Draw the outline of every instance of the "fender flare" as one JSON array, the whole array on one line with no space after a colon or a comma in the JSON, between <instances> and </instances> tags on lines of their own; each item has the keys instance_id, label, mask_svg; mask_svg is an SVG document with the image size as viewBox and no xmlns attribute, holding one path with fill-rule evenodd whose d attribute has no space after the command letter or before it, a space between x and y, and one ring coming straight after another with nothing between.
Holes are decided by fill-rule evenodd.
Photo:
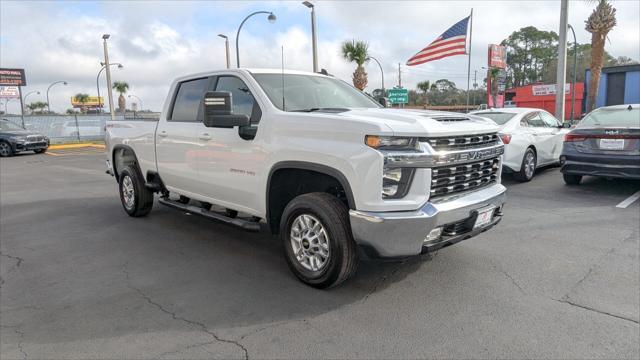
<instances>
[{"instance_id":1,"label":"fender flare","mask_svg":"<svg viewBox=\"0 0 640 360\"><path fill-rule=\"evenodd\" d=\"M114 174L114 176L117 182L119 181L118 171L116 165L115 157L116 151L121 150L125 150L129 151L133 154L136 164L137 167L138 165L138 170L140 170L138 161L137 156L134 149L131 147L127 145L122 144L118 144L113 147L111 155L112 166Z\"/></svg>"}]
</instances>

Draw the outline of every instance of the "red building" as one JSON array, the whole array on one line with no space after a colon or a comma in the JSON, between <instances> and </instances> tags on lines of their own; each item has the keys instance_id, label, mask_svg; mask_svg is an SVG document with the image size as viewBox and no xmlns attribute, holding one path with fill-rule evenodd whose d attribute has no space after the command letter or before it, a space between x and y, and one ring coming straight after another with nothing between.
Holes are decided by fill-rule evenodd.
<instances>
[{"instance_id":1,"label":"red building","mask_svg":"<svg viewBox=\"0 0 640 360\"><path fill-rule=\"evenodd\" d=\"M507 100L511 100L518 107L525 107L543 109L555 115L555 85L533 84L506 90ZM584 84L580 82L575 84L575 94L574 117L576 119L580 117L584 92ZM570 83L565 85L565 120L571 119L571 98L572 84Z\"/></svg>"}]
</instances>

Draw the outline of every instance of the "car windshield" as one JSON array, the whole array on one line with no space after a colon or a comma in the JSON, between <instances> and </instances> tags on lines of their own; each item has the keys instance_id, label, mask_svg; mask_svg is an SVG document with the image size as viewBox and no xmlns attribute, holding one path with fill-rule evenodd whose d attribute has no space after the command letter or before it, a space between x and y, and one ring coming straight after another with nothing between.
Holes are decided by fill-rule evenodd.
<instances>
[{"instance_id":1,"label":"car windshield","mask_svg":"<svg viewBox=\"0 0 640 360\"><path fill-rule=\"evenodd\" d=\"M596 110L588 114L584 119L580 121L579 126L604 126L627 127L640 127L640 108L636 107L629 110L628 108L620 109L622 108L614 109L602 109Z\"/></svg>"},{"instance_id":2,"label":"car windshield","mask_svg":"<svg viewBox=\"0 0 640 360\"><path fill-rule=\"evenodd\" d=\"M252 74L256 80L265 92L272 103L281 110L292 111L339 110L353 108L377 108L382 107L376 102L345 82L328 77L296 74Z\"/></svg>"},{"instance_id":3,"label":"car windshield","mask_svg":"<svg viewBox=\"0 0 640 360\"><path fill-rule=\"evenodd\" d=\"M475 115L488 118L492 120L499 125L503 125L504 124L510 120L516 115L515 113L495 112L485 112L481 113L476 113Z\"/></svg>"},{"instance_id":4,"label":"car windshield","mask_svg":"<svg viewBox=\"0 0 640 360\"><path fill-rule=\"evenodd\" d=\"M4 121L0 121L0 130L5 131L9 131L24 130L23 128L18 125L6 120L2 120Z\"/></svg>"}]
</instances>

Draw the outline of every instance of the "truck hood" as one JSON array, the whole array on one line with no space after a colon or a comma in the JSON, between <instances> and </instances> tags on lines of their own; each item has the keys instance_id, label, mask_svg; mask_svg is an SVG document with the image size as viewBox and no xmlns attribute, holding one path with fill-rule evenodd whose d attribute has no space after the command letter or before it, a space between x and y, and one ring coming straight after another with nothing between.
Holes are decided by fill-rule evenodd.
<instances>
[{"instance_id":1,"label":"truck hood","mask_svg":"<svg viewBox=\"0 0 640 360\"><path fill-rule=\"evenodd\" d=\"M465 135L496 132L500 129L493 121L469 114L456 113L437 111L396 109L383 108L377 109L372 108L370 109L365 108L361 109L353 109L333 115L347 118L351 120L361 121L381 125L385 125L392 130L395 136L415 136L428 137Z\"/></svg>"}]
</instances>

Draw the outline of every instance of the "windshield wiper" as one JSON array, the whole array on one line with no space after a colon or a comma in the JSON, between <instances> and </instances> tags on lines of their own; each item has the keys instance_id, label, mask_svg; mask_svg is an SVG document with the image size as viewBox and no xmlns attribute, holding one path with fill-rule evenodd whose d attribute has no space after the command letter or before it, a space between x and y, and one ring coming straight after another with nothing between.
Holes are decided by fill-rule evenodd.
<instances>
[{"instance_id":1,"label":"windshield wiper","mask_svg":"<svg viewBox=\"0 0 640 360\"><path fill-rule=\"evenodd\" d=\"M341 108L323 107L321 108L317 107L313 107L315 108L302 109L292 110L288 110L291 112L315 112L319 111L336 112L342 112L349 111L349 109L347 108Z\"/></svg>"}]
</instances>

